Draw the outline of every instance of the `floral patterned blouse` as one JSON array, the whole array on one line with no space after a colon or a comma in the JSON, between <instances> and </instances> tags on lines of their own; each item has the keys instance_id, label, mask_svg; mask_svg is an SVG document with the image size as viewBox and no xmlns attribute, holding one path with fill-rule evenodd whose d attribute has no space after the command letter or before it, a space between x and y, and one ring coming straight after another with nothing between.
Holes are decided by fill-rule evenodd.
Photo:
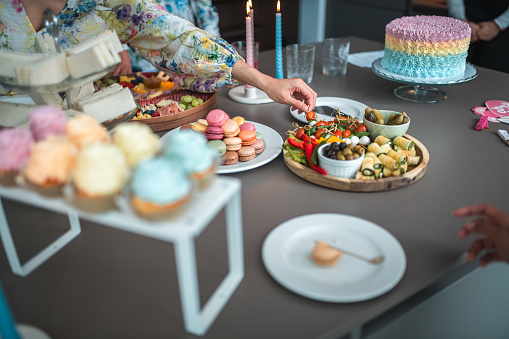
<instances>
[{"instance_id":1,"label":"floral patterned blouse","mask_svg":"<svg viewBox=\"0 0 509 339\"><path fill-rule=\"evenodd\" d=\"M191 89L198 92L213 92L225 86L231 87L236 84L231 73L233 65L240 57L232 46L224 40L197 28L189 22L169 13L154 0L69 0L58 16L60 27L59 44L65 49L91 38L108 29L116 32L122 43L126 43L138 54L162 70L172 73L172 79L179 87ZM36 34L48 34L45 28L36 33L22 5L20 0L0 0L0 48L14 51L30 53L37 52L35 41Z\"/></svg>"},{"instance_id":2,"label":"floral patterned blouse","mask_svg":"<svg viewBox=\"0 0 509 339\"><path fill-rule=\"evenodd\" d=\"M220 36L218 24L219 22L219 16L216 7L212 5L212 0L155 0L159 3L170 13L185 19L191 22L201 29L203 29L216 36Z\"/></svg>"}]
</instances>

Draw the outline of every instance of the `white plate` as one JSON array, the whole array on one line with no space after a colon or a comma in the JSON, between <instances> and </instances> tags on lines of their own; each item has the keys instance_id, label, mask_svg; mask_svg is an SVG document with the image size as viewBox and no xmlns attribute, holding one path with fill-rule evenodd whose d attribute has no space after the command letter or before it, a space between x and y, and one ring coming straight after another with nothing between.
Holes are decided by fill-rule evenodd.
<instances>
[{"instance_id":1,"label":"white plate","mask_svg":"<svg viewBox=\"0 0 509 339\"><path fill-rule=\"evenodd\" d=\"M240 161L236 164L226 166L222 165L218 166L216 173L221 174L233 173L250 170L264 165L276 158L282 152L283 139L276 131L269 127L259 123L253 122L257 132L261 132L265 143L265 149L262 153L258 155L252 160L245 162ZM161 137L161 141L164 148L167 144L169 139L174 133L179 133L180 128L170 131Z\"/></svg>"},{"instance_id":2,"label":"white plate","mask_svg":"<svg viewBox=\"0 0 509 339\"><path fill-rule=\"evenodd\" d=\"M337 214L311 214L291 219L272 230L265 240L262 249L262 258L266 268L275 280L288 289L303 296L313 299L330 302L358 302L376 297L390 290L399 282L403 275L406 267L406 257L403 249L397 240L388 232L379 226L366 220L352 216ZM345 254L339 260L336 265L329 267L321 267L314 263L311 256L315 241L324 240L330 244L366 257L385 256L385 261L378 265L371 264Z\"/></svg>"},{"instance_id":3,"label":"white plate","mask_svg":"<svg viewBox=\"0 0 509 339\"><path fill-rule=\"evenodd\" d=\"M316 101L316 106L328 106L339 109L343 113L345 113L358 118L359 122L362 122L365 111L367 105L354 100L344 98L334 97L318 97ZM307 124L306 115L305 113L298 114L298 110L290 110L291 115L296 119ZM319 121L320 120L329 119L332 117L324 114L316 114Z\"/></svg>"}]
</instances>

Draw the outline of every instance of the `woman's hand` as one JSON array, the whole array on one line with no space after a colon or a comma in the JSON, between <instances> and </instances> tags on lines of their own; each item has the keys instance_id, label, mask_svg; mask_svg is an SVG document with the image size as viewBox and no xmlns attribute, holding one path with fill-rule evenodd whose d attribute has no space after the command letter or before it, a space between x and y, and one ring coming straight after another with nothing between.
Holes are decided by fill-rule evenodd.
<instances>
[{"instance_id":1,"label":"woman's hand","mask_svg":"<svg viewBox=\"0 0 509 339\"><path fill-rule=\"evenodd\" d=\"M270 98L276 102L291 106L293 110L298 109L300 114L302 112L307 112L314 109L316 103L317 93L313 90L301 79L296 78L292 79L275 79L260 72L243 61L239 59L235 64L232 70L233 77L239 81L253 86L265 92Z\"/></svg>"},{"instance_id":2,"label":"woman's hand","mask_svg":"<svg viewBox=\"0 0 509 339\"><path fill-rule=\"evenodd\" d=\"M480 216L480 218L467 222L457 235L460 239L464 238L473 233L477 233L486 236L477 240L472 245L467 256L467 261L473 261L478 254L485 249L488 253L484 254L480 261L480 266L486 266L489 262L502 261L509 263L509 216L501 211L489 205L483 204L479 205L471 206L460 208L453 212L456 217Z\"/></svg>"},{"instance_id":3,"label":"woman's hand","mask_svg":"<svg viewBox=\"0 0 509 339\"><path fill-rule=\"evenodd\" d=\"M489 41L495 38L501 31L499 27L495 22L491 21L487 21L483 22L479 22L479 30L477 31L477 35L479 39L480 40Z\"/></svg>"},{"instance_id":4,"label":"woman's hand","mask_svg":"<svg viewBox=\"0 0 509 339\"><path fill-rule=\"evenodd\" d=\"M480 27L479 24L469 21L467 21L471 29L471 43L475 42L479 40L478 33Z\"/></svg>"},{"instance_id":5,"label":"woman's hand","mask_svg":"<svg viewBox=\"0 0 509 339\"><path fill-rule=\"evenodd\" d=\"M125 51L119 52L119 55L121 59L121 61L116 67L111 74L115 76L133 73L132 72L132 65L130 59L129 54L127 50L123 50Z\"/></svg>"}]
</instances>

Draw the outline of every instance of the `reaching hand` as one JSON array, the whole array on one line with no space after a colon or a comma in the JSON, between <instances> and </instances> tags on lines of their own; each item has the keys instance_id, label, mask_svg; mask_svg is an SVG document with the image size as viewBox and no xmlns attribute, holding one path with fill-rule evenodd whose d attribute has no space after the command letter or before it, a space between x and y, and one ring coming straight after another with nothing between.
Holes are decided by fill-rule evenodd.
<instances>
[{"instance_id":1,"label":"reaching hand","mask_svg":"<svg viewBox=\"0 0 509 339\"><path fill-rule=\"evenodd\" d=\"M111 74L115 76L133 73L132 72L132 66L129 55L128 51L124 50L125 51L119 52L119 55L121 59L121 61L116 67Z\"/></svg>"},{"instance_id":2,"label":"reaching hand","mask_svg":"<svg viewBox=\"0 0 509 339\"><path fill-rule=\"evenodd\" d=\"M479 25L479 29L477 33L479 40L489 41L496 37L500 32L501 31L500 29L496 23L492 21L486 21L484 22L480 22Z\"/></svg>"},{"instance_id":3,"label":"reaching hand","mask_svg":"<svg viewBox=\"0 0 509 339\"><path fill-rule=\"evenodd\" d=\"M470 206L461 208L454 211L455 217L480 216L480 218L467 222L463 227L458 234L458 238L464 238L473 233L483 234L486 237L476 240L472 245L467 256L467 261L473 261L478 254L485 249L488 253L484 254L480 261L480 266L486 266L489 262L503 261L509 263L509 216L501 211L489 205L482 204L480 205Z\"/></svg>"},{"instance_id":4,"label":"reaching hand","mask_svg":"<svg viewBox=\"0 0 509 339\"><path fill-rule=\"evenodd\" d=\"M469 21L467 21L471 29L471 42L475 42L479 40L478 33L478 32L480 28L479 24Z\"/></svg>"},{"instance_id":5,"label":"reaching hand","mask_svg":"<svg viewBox=\"0 0 509 339\"><path fill-rule=\"evenodd\" d=\"M266 93L270 98L276 102L282 103L291 106L292 111L298 108L299 113L306 112L313 110L315 106L317 95L317 93L313 90L300 78L294 78L290 79L274 79L269 82Z\"/></svg>"}]
</instances>

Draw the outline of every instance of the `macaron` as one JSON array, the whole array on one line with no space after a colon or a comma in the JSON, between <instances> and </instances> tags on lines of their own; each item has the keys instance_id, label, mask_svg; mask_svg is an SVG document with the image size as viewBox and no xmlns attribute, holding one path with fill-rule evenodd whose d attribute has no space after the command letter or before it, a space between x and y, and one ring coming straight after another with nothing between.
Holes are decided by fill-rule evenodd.
<instances>
[{"instance_id":1,"label":"macaron","mask_svg":"<svg viewBox=\"0 0 509 339\"><path fill-rule=\"evenodd\" d=\"M229 120L229 116L223 111L219 109L214 109L209 112L206 117L206 120L209 126L214 126L221 127L225 122Z\"/></svg>"},{"instance_id":2,"label":"macaron","mask_svg":"<svg viewBox=\"0 0 509 339\"><path fill-rule=\"evenodd\" d=\"M255 154L259 154L263 152L265 147L264 141L259 139L255 139L257 140L251 145L249 145L255 149Z\"/></svg>"},{"instance_id":3,"label":"macaron","mask_svg":"<svg viewBox=\"0 0 509 339\"><path fill-rule=\"evenodd\" d=\"M223 156L226 152L226 144L221 140L210 140L208 143L209 146L214 149L218 152L218 156Z\"/></svg>"},{"instance_id":4,"label":"macaron","mask_svg":"<svg viewBox=\"0 0 509 339\"><path fill-rule=\"evenodd\" d=\"M233 137L237 136L240 131L240 129L236 122L232 120L229 120L225 122L221 127L223 129L225 138L226 137Z\"/></svg>"},{"instance_id":5,"label":"macaron","mask_svg":"<svg viewBox=\"0 0 509 339\"><path fill-rule=\"evenodd\" d=\"M226 145L227 152L228 151L238 151L242 146L242 139L241 139L238 137L231 137L229 138L224 138L223 141Z\"/></svg>"},{"instance_id":6,"label":"macaron","mask_svg":"<svg viewBox=\"0 0 509 339\"><path fill-rule=\"evenodd\" d=\"M241 132L242 131L247 130L256 131L256 129L253 123L249 122L246 122L244 123L239 127Z\"/></svg>"},{"instance_id":7,"label":"macaron","mask_svg":"<svg viewBox=\"0 0 509 339\"><path fill-rule=\"evenodd\" d=\"M192 124L187 123L183 125L180 127L180 130L191 129L192 129Z\"/></svg>"},{"instance_id":8,"label":"macaron","mask_svg":"<svg viewBox=\"0 0 509 339\"><path fill-rule=\"evenodd\" d=\"M238 125L239 126L240 126L245 123L245 119L244 118L240 116L237 116L231 119L231 120L235 121Z\"/></svg>"},{"instance_id":9,"label":"macaron","mask_svg":"<svg viewBox=\"0 0 509 339\"><path fill-rule=\"evenodd\" d=\"M250 130L245 130L239 132L238 136L242 141L242 145L247 146L253 144L256 140L256 134L254 131Z\"/></svg>"},{"instance_id":10,"label":"macaron","mask_svg":"<svg viewBox=\"0 0 509 339\"><path fill-rule=\"evenodd\" d=\"M205 130L205 137L209 140L220 140L223 138L224 134L223 130L221 127L213 126L207 126Z\"/></svg>"},{"instance_id":11,"label":"macaron","mask_svg":"<svg viewBox=\"0 0 509 339\"><path fill-rule=\"evenodd\" d=\"M223 165L232 165L237 163L239 159L239 156L237 152L233 151L228 151L224 154L223 159Z\"/></svg>"},{"instance_id":12,"label":"macaron","mask_svg":"<svg viewBox=\"0 0 509 339\"><path fill-rule=\"evenodd\" d=\"M193 124L191 128L195 131L201 133L205 133L207 126L203 124L197 122Z\"/></svg>"},{"instance_id":13,"label":"macaron","mask_svg":"<svg viewBox=\"0 0 509 339\"><path fill-rule=\"evenodd\" d=\"M198 119L197 122L203 124L203 125L208 126L208 123L206 119Z\"/></svg>"},{"instance_id":14,"label":"macaron","mask_svg":"<svg viewBox=\"0 0 509 339\"><path fill-rule=\"evenodd\" d=\"M251 160L255 158L255 150L253 147L249 146L245 146L241 147L237 153L238 153L239 159L241 161L247 161Z\"/></svg>"},{"instance_id":15,"label":"macaron","mask_svg":"<svg viewBox=\"0 0 509 339\"><path fill-rule=\"evenodd\" d=\"M257 131L256 134L256 138L262 140L263 140L263 135L262 133Z\"/></svg>"}]
</instances>

